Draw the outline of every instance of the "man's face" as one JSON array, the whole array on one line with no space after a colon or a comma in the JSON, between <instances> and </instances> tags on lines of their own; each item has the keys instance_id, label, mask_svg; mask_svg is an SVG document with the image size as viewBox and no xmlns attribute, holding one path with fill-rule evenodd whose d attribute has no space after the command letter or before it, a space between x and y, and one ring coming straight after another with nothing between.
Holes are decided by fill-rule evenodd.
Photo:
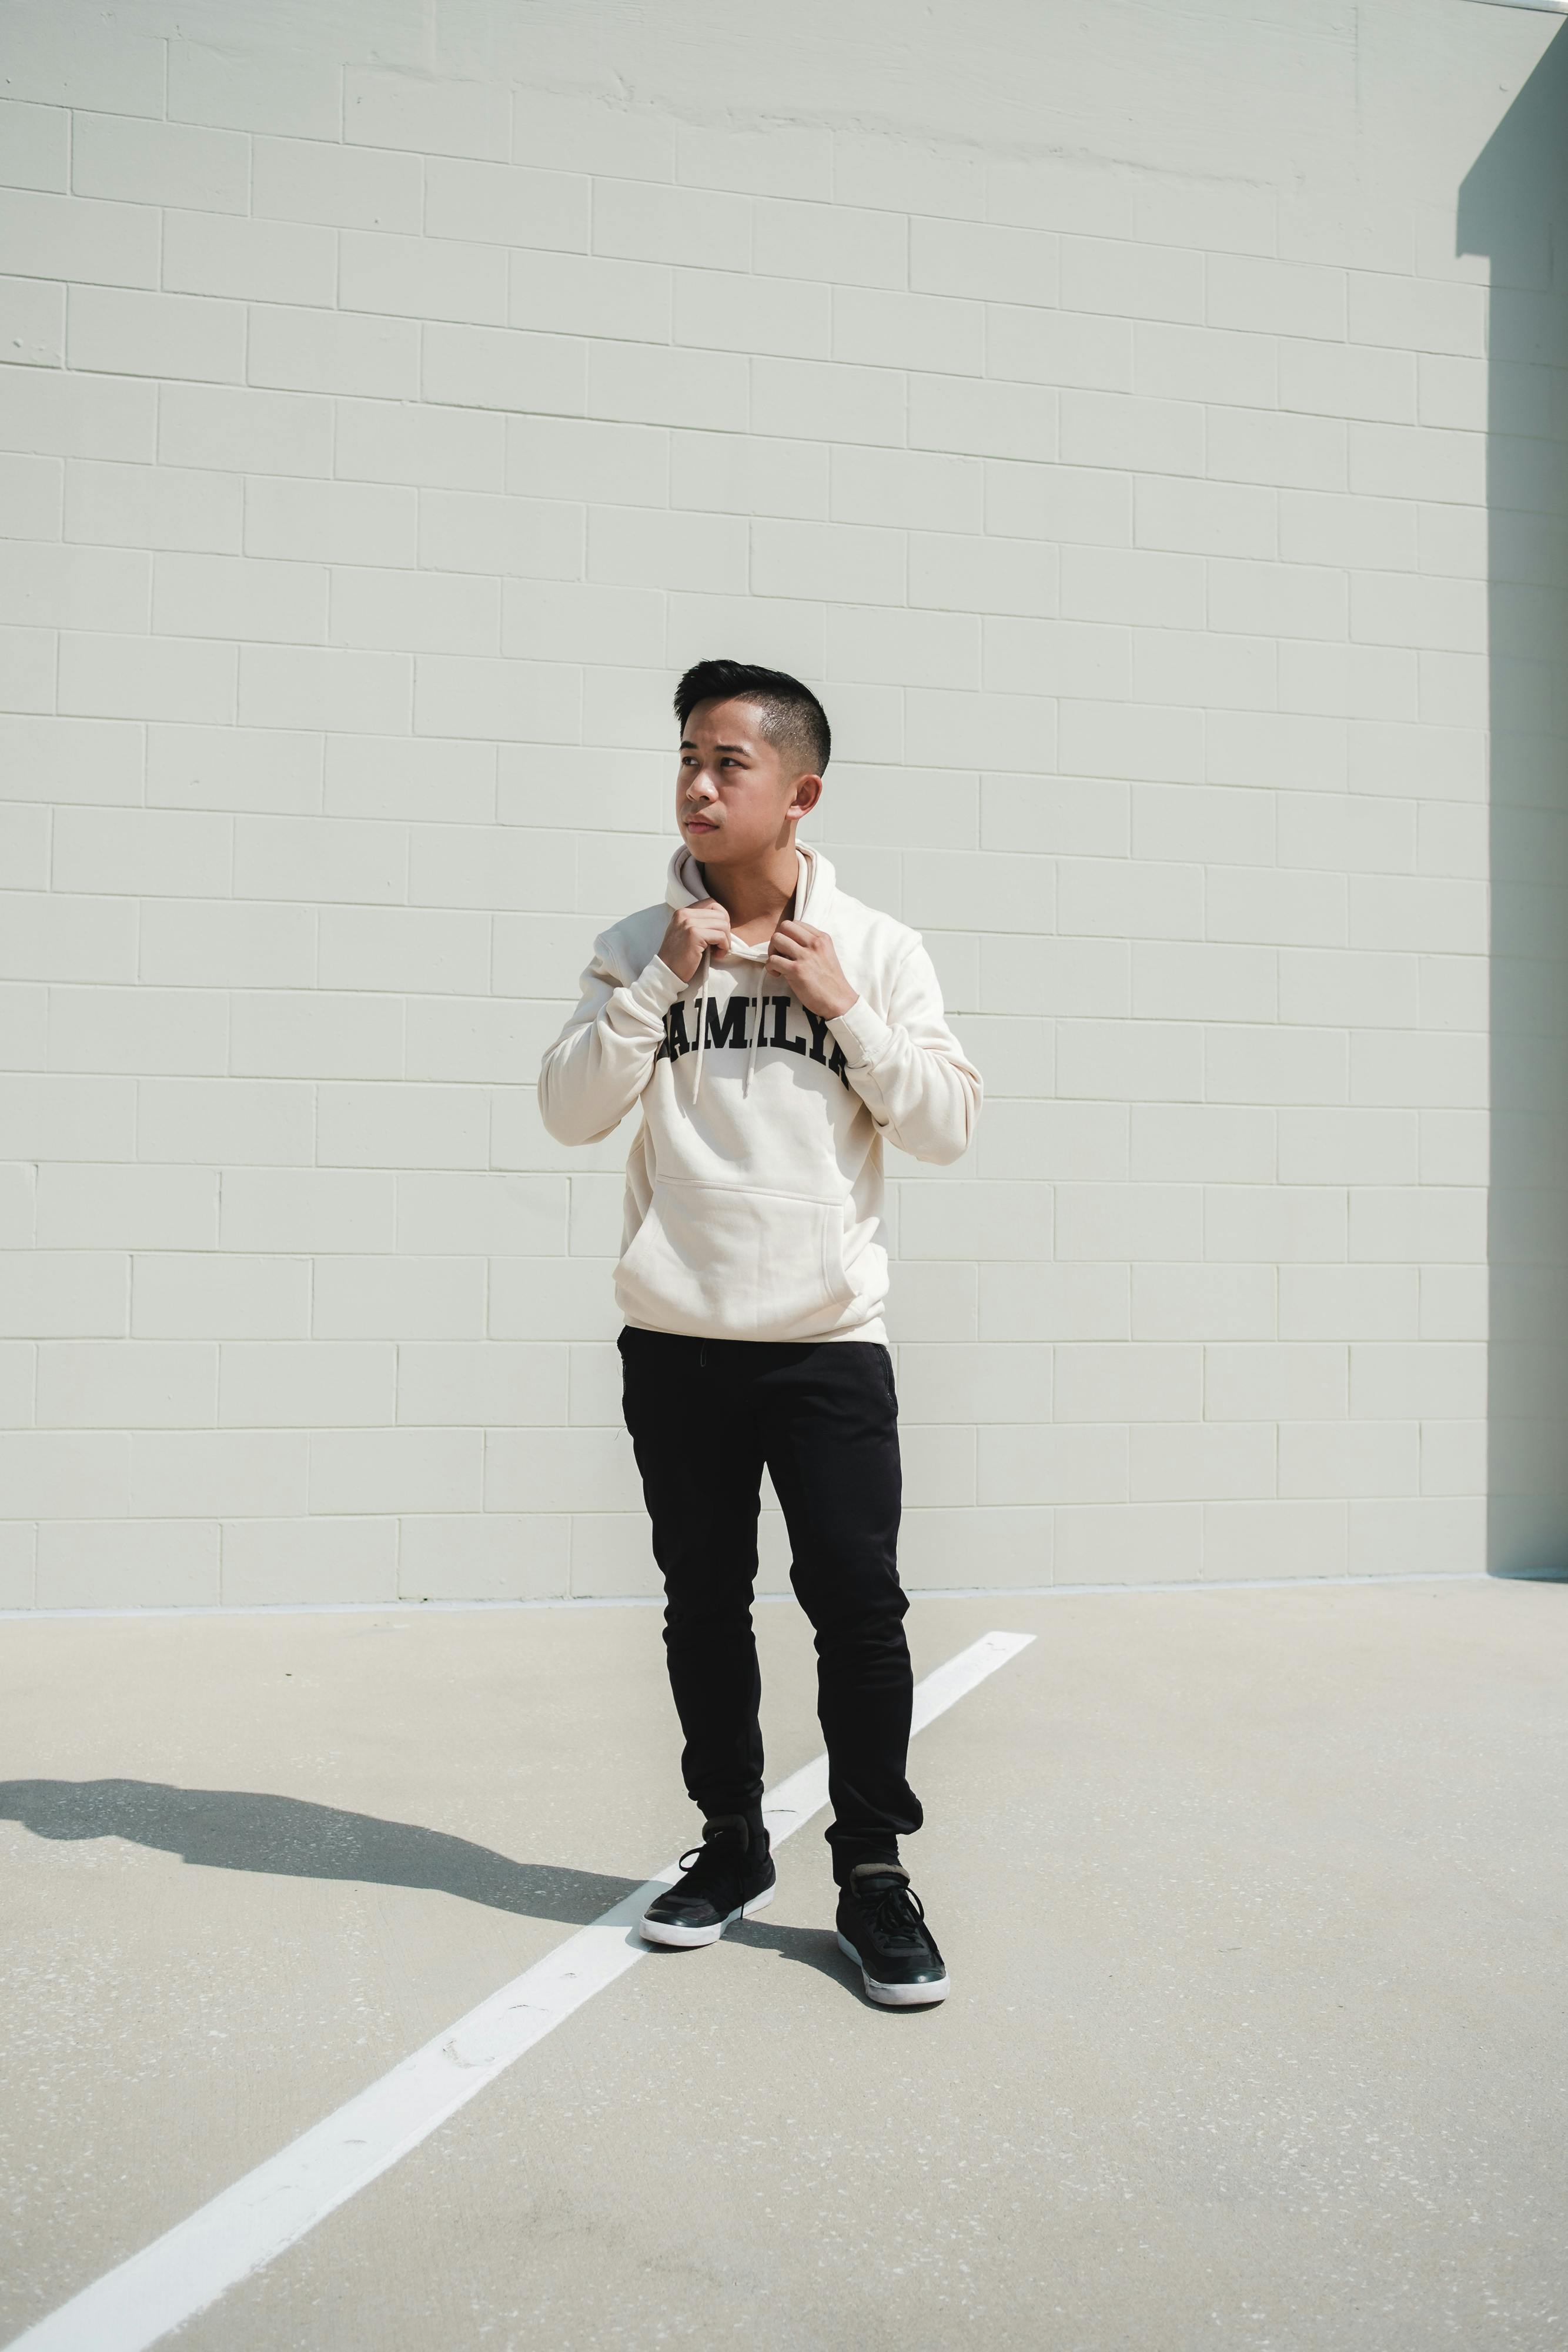
<instances>
[{"instance_id":1,"label":"man's face","mask_svg":"<svg viewBox=\"0 0 1568 2352\"><path fill-rule=\"evenodd\" d=\"M792 820L814 803L821 783L800 777L762 732L760 709L742 698L698 704L688 719L682 741L676 787L676 816L683 838L698 860L709 866L745 862L789 844Z\"/></svg>"}]
</instances>

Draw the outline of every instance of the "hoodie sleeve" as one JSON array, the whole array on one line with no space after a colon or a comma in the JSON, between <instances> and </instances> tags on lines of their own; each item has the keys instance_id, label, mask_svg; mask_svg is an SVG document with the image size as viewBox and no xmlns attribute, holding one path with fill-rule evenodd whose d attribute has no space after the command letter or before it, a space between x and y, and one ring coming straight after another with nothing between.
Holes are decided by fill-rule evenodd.
<instances>
[{"instance_id":1,"label":"hoodie sleeve","mask_svg":"<svg viewBox=\"0 0 1568 2352\"><path fill-rule=\"evenodd\" d=\"M848 1078L889 1140L918 1160L944 1165L959 1159L972 1139L982 1097L981 1076L966 1056L946 1020L939 983L927 950L917 937L894 971L885 1020L863 997L828 1024L846 1055Z\"/></svg>"},{"instance_id":2,"label":"hoodie sleeve","mask_svg":"<svg viewBox=\"0 0 1568 2352\"><path fill-rule=\"evenodd\" d=\"M642 1094L652 1075L664 1034L664 1014L686 984L655 954L640 974L629 982L622 979L606 934L595 939L592 959L581 976L580 1003L541 1059L538 1087L544 1125L556 1140L568 1144L594 1143L612 1132Z\"/></svg>"}]
</instances>

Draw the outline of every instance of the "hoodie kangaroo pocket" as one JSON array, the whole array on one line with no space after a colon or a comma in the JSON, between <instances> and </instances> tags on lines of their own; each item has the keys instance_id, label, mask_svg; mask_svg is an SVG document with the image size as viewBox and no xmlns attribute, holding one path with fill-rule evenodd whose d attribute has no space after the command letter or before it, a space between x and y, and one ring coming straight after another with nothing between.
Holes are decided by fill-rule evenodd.
<instances>
[{"instance_id":1,"label":"hoodie kangaroo pocket","mask_svg":"<svg viewBox=\"0 0 1568 2352\"><path fill-rule=\"evenodd\" d=\"M616 1271L616 1301L628 1321L677 1333L759 1340L807 1339L831 1329L856 1293L843 1261L843 1210L839 1202L687 1180L657 1178L647 1212Z\"/></svg>"}]
</instances>

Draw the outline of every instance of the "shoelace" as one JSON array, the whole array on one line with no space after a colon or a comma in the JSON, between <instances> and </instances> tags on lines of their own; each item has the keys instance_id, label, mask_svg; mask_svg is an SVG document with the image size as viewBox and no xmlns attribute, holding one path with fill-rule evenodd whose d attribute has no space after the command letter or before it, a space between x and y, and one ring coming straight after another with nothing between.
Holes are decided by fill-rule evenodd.
<instances>
[{"instance_id":1,"label":"shoelace","mask_svg":"<svg viewBox=\"0 0 1568 2352\"><path fill-rule=\"evenodd\" d=\"M879 1943L889 1948L924 1945L925 1940L923 1930L924 1910L918 1895L904 1882L890 1879L875 1893L859 1897Z\"/></svg>"},{"instance_id":2,"label":"shoelace","mask_svg":"<svg viewBox=\"0 0 1568 2352\"><path fill-rule=\"evenodd\" d=\"M689 1874L700 1884L702 1877L717 1869L740 1866L744 1855L736 1837L708 1838L679 1857L679 1869L685 1874Z\"/></svg>"}]
</instances>

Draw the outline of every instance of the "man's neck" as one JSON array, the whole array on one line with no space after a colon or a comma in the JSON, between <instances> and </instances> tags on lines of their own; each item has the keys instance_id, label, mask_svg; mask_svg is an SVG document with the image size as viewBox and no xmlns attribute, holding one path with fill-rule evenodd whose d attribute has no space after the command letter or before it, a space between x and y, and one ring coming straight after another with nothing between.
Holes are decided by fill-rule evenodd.
<instances>
[{"instance_id":1,"label":"man's neck","mask_svg":"<svg viewBox=\"0 0 1568 2352\"><path fill-rule=\"evenodd\" d=\"M748 944L758 944L768 938L783 918L797 890L800 862L793 843L753 865L701 868L706 890L730 915L732 929Z\"/></svg>"}]
</instances>

